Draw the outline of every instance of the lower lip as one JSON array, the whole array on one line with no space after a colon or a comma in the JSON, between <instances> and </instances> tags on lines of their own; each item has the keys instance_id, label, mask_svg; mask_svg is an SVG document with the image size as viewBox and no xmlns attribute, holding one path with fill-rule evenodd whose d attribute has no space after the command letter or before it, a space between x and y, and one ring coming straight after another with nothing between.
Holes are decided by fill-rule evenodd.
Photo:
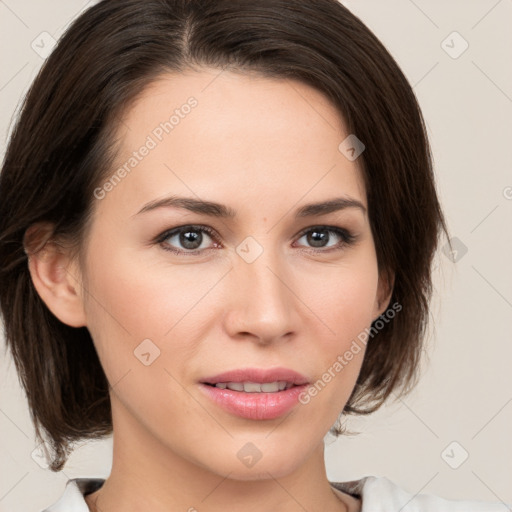
<instances>
[{"instance_id":1,"label":"lower lip","mask_svg":"<svg viewBox=\"0 0 512 512\"><path fill-rule=\"evenodd\" d=\"M240 417L253 420L264 420L277 418L285 414L297 405L300 393L306 389L307 385L295 386L289 389L272 393L252 393L235 391L228 389L223 389L201 383L201 387L208 396L215 402L227 411Z\"/></svg>"}]
</instances>

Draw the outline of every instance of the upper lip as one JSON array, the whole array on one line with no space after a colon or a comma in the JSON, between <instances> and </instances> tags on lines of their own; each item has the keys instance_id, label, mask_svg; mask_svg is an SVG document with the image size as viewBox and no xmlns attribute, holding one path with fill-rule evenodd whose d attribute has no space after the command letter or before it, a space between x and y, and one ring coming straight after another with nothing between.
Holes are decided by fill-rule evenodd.
<instances>
[{"instance_id":1,"label":"upper lip","mask_svg":"<svg viewBox=\"0 0 512 512\"><path fill-rule=\"evenodd\" d=\"M225 372L209 377L202 379L201 382L207 384L214 384L230 382L242 382L269 383L279 381L285 381L297 385L303 385L309 382L305 376L293 370L287 368L280 367L268 369L250 368L236 369Z\"/></svg>"}]
</instances>

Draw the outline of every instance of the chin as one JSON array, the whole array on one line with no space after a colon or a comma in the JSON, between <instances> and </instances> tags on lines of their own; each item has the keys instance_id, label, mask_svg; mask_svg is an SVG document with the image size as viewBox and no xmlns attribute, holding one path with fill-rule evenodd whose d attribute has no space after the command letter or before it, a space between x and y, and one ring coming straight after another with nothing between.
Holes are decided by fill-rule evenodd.
<instances>
[{"instance_id":1,"label":"chin","mask_svg":"<svg viewBox=\"0 0 512 512\"><path fill-rule=\"evenodd\" d=\"M274 478L279 479L292 474L298 465L283 464L282 461L278 464L264 463L261 461L251 468L242 468L238 466L222 467L217 473L223 476L227 476L230 480L243 481L254 481L267 480L270 478Z\"/></svg>"},{"instance_id":2,"label":"chin","mask_svg":"<svg viewBox=\"0 0 512 512\"><path fill-rule=\"evenodd\" d=\"M236 451L220 449L209 461L204 461L202 465L208 470L233 480L250 481L265 480L271 478L281 478L291 474L304 464L311 455L311 451L306 444L302 443L297 445L293 441L274 444L262 439L260 443L256 438L253 443L244 439L244 443L237 442ZM257 448L258 444L262 449Z\"/></svg>"}]
</instances>

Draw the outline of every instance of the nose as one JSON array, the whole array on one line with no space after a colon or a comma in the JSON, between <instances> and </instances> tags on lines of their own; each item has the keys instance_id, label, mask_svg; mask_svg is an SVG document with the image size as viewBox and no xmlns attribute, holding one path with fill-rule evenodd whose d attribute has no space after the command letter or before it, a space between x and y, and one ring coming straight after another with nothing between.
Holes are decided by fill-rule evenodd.
<instances>
[{"instance_id":1,"label":"nose","mask_svg":"<svg viewBox=\"0 0 512 512\"><path fill-rule=\"evenodd\" d=\"M299 315L298 308L298 299L293 292L292 273L284 261L279 259L271 250L267 249L254 261L249 263L242 257L236 256L232 271L226 276L229 280L227 308L224 315L225 327L231 338L250 339L260 344L267 344L289 339L298 327Z\"/></svg>"}]
</instances>

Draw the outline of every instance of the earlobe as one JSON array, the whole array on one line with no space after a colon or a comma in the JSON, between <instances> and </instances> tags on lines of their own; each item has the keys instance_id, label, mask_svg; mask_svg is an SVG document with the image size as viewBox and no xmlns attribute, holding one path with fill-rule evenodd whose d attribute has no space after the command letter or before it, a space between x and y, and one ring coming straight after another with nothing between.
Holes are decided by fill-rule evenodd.
<instances>
[{"instance_id":1,"label":"earlobe","mask_svg":"<svg viewBox=\"0 0 512 512\"><path fill-rule=\"evenodd\" d=\"M41 249L41 244L32 252L25 242L25 251L28 257L28 266L32 281L37 292L52 313L62 322L73 327L81 327L86 325L86 321L82 297L80 293L80 278L77 267L70 258L66 250L55 242L50 240L45 242Z\"/></svg>"},{"instance_id":2,"label":"earlobe","mask_svg":"<svg viewBox=\"0 0 512 512\"><path fill-rule=\"evenodd\" d=\"M376 298L373 318L374 322L378 317L384 313L389 306L390 301L393 293L395 276L393 272L382 271L379 277L378 288Z\"/></svg>"}]
</instances>

